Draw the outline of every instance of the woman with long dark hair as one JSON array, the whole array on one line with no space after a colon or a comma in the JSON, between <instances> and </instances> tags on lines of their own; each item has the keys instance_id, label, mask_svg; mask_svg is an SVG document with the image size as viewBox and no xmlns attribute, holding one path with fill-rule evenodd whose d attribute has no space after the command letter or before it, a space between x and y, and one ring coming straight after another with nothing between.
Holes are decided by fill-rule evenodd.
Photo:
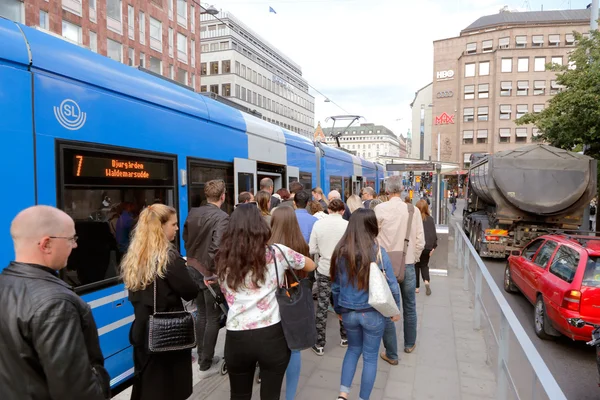
<instances>
[{"instance_id":1,"label":"woman with long dark hair","mask_svg":"<svg viewBox=\"0 0 600 400\"><path fill-rule=\"evenodd\" d=\"M422 199L415 203L420 212L423 220L423 225L425 240L425 246L419 260L415 265L416 271L416 293L419 293L420 283L420 274L425 284L426 290L426 295L431 295L429 265L430 258L437 246L437 237L435 223L429 212L429 207L426 200Z\"/></svg>"},{"instance_id":2,"label":"woman with long dark hair","mask_svg":"<svg viewBox=\"0 0 600 400\"><path fill-rule=\"evenodd\" d=\"M310 257L309 247L304 238L300 229L296 215L293 209L289 207L281 207L274 210L271 221L271 237L268 244L282 244L307 257ZM289 363L286 372L286 400L294 400L296 393L301 371L301 356L300 351L292 351ZM289 272L285 272L288 282L293 282L293 278ZM306 275L302 270L302 274L296 271L296 275L303 279Z\"/></svg>"},{"instance_id":3,"label":"woman with long dark hair","mask_svg":"<svg viewBox=\"0 0 600 400\"><path fill-rule=\"evenodd\" d=\"M282 251L272 252L268 244L271 234L269 227L264 223L257 207L249 204L243 204L238 206L232 214L226 231L222 238L219 252L216 258L217 272L222 289L229 306L226 329L225 355L230 383L231 400L250 400L252 396L252 385L257 362L261 372L261 400L279 400L283 377L288 365L290 354L282 329L278 304L275 295L278 280L284 283L284 273L288 266L284 258L288 260L292 268L300 270L311 271L315 269L315 264L311 259L282 244L278 244ZM276 271L275 259L277 264L277 276Z\"/></svg>"},{"instance_id":4,"label":"woman with long dark hair","mask_svg":"<svg viewBox=\"0 0 600 400\"><path fill-rule=\"evenodd\" d=\"M383 269L397 305L401 302L399 286L395 278L391 262L385 250L379 246L376 240L379 231L377 219L373 210L361 208L353 212L345 233L333 252L330 270L335 311L342 320L347 332L348 346L342 366L340 393L337 400L347 400L359 358L363 355L363 370L361 380L359 400L368 400L372 391L377 372L378 353L385 326L385 317L368 304L369 290L370 262L376 262ZM399 321L400 315L392 317L392 321Z\"/></svg>"}]
</instances>

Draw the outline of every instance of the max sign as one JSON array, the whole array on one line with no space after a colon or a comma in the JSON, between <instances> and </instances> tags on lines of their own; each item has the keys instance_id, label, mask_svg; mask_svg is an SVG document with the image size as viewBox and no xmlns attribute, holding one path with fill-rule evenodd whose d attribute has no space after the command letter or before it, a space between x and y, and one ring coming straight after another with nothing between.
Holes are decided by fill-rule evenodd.
<instances>
[{"instance_id":1,"label":"max sign","mask_svg":"<svg viewBox=\"0 0 600 400\"><path fill-rule=\"evenodd\" d=\"M450 115L445 112L440 115L441 116L436 116L435 119L435 125L441 125L454 124L454 119L455 115Z\"/></svg>"}]
</instances>

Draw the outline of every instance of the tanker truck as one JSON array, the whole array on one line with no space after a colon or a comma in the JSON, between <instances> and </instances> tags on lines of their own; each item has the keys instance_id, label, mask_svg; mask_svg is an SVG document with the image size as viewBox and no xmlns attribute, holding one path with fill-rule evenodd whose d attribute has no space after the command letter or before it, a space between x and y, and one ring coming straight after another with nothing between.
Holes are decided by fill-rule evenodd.
<instances>
[{"instance_id":1,"label":"tanker truck","mask_svg":"<svg viewBox=\"0 0 600 400\"><path fill-rule=\"evenodd\" d=\"M469 170L465 207L463 211L463 228L481 257L504 258L514 250L519 250L537 236L562 230L576 230L582 225L584 212L597 191L597 162L591 157L542 144L535 144L520 148L486 155L473 153Z\"/></svg>"}]
</instances>

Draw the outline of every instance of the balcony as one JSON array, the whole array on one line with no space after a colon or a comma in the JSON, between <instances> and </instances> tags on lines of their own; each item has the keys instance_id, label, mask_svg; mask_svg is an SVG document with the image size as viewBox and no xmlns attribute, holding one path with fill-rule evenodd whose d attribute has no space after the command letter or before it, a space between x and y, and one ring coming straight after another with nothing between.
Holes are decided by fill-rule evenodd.
<instances>
[{"instance_id":1,"label":"balcony","mask_svg":"<svg viewBox=\"0 0 600 400\"><path fill-rule=\"evenodd\" d=\"M82 14L82 7L81 0L62 0L62 8L67 11L79 16L83 15Z\"/></svg>"}]
</instances>

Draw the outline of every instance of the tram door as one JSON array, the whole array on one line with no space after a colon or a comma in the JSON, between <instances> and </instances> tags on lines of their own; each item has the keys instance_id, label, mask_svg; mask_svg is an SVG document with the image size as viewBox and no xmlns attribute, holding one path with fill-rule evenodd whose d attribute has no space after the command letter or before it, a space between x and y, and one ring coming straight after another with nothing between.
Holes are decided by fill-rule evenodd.
<instances>
[{"instance_id":1,"label":"tram door","mask_svg":"<svg viewBox=\"0 0 600 400\"><path fill-rule=\"evenodd\" d=\"M239 194L246 191L255 194L257 191L257 165L255 160L251 160L238 158L234 158L234 189L235 193L234 200L236 204Z\"/></svg>"},{"instance_id":2,"label":"tram door","mask_svg":"<svg viewBox=\"0 0 600 400\"><path fill-rule=\"evenodd\" d=\"M287 169L287 174L288 178L287 183L287 189L289 190L291 182L300 181L299 176L300 178L300 173L299 168L290 166L288 166Z\"/></svg>"},{"instance_id":3,"label":"tram door","mask_svg":"<svg viewBox=\"0 0 600 400\"><path fill-rule=\"evenodd\" d=\"M364 186L363 181L363 177L359 176L352 176L353 194L359 195L361 191Z\"/></svg>"}]
</instances>

